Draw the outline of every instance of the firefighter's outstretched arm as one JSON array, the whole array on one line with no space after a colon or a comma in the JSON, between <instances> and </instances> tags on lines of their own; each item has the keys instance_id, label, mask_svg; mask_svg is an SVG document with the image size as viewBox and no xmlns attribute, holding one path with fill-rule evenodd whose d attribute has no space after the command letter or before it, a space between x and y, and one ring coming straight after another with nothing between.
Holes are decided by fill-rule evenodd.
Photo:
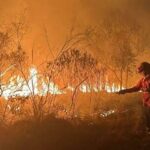
<instances>
[{"instance_id":1,"label":"firefighter's outstretched arm","mask_svg":"<svg viewBox=\"0 0 150 150\"><path fill-rule=\"evenodd\" d=\"M130 88L121 90L117 93L119 94L123 94L130 93L137 92L141 89L139 88L135 86L135 87Z\"/></svg>"}]
</instances>

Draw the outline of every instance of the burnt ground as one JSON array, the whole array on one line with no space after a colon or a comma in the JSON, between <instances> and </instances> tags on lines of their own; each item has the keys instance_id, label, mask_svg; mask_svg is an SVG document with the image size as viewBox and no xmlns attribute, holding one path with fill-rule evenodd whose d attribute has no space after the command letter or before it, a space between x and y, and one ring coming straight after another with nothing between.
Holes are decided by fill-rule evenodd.
<instances>
[{"instance_id":1,"label":"burnt ground","mask_svg":"<svg viewBox=\"0 0 150 150\"><path fill-rule=\"evenodd\" d=\"M57 118L51 116L40 122L28 120L29 121L19 121L12 125L5 127L2 126L0 132L0 150L85 150L83 149L90 150L132 150L149 150L150 146L150 135L146 134L142 132L143 126L136 123L134 119L129 114L125 114L127 115L122 115L118 117L114 116L109 117L104 119L97 119L94 121L86 120L82 121L78 119L76 119L69 121L64 120L60 119L55 119Z\"/></svg>"}]
</instances>

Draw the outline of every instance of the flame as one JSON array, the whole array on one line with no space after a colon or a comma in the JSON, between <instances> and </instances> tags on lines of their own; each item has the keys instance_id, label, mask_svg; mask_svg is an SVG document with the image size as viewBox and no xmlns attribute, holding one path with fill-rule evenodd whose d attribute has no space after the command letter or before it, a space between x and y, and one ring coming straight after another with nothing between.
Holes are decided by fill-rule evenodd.
<instances>
[{"instance_id":1,"label":"flame","mask_svg":"<svg viewBox=\"0 0 150 150\"><path fill-rule=\"evenodd\" d=\"M1 94L5 99L9 99L11 97L15 97L19 96L24 97L32 95L36 95L43 96L47 94L47 93L54 94L64 94L67 92L63 90L60 90L57 84L56 84L52 81L48 83L45 82L44 78L39 78L39 75L37 70L36 67L31 67L29 70L29 75L27 79L25 79L22 77L18 75L19 76L14 76L9 79L9 83L5 85L2 85L1 90L2 88L2 94ZM102 87L102 84L93 86L89 86L91 85L85 83L80 85L79 90L84 93L89 93L93 91L96 92L105 91L109 93L116 92L120 90L120 88L119 86L114 84L110 85L107 80L104 87ZM68 84L67 90L74 91L75 88L69 85ZM39 87L39 79L41 84L42 85L40 89Z\"/></svg>"}]
</instances>

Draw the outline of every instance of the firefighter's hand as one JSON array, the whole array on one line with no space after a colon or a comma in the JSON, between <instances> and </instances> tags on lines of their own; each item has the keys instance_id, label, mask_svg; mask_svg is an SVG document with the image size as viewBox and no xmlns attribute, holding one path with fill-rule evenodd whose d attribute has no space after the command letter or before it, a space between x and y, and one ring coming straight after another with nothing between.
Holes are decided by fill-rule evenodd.
<instances>
[{"instance_id":1,"label":"firefighter's hand","mask_svg":"<svg viewBox=\"0 0 150 150\"><path fill-rule=\"evenodd\" d=\"M117 92L117 94L126 94L126 90L119 90L121 91Z\"/></svg>"},{"instance_id":2,"label":"firefighter's hand","mask_svg":"<svg viewBox=\"0 0 150 150\"><path fill-rule=\"evenodd\" d=\"M146 91L146 92L150 93L150 89L149 87Z\"/></svg>"}]
</instances>

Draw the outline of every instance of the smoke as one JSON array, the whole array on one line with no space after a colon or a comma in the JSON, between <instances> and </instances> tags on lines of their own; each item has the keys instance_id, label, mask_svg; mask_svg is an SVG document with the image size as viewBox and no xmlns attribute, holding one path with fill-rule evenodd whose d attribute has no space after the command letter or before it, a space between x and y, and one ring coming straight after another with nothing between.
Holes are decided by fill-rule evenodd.
<instances>
[{"instance_id":1,"label":"smoke","mask_svg":"<svg viewBox=\"0 0 150 150\"><path fill-rule=\"evenodd\" d=\"M68 32L72 26L76 26L80 31L88 26L94 26L98 24L104 17L106 18L111 12L115 10L119 10L126 14L127 18L130 17L137 21L148 34L150 31L150 0L14 0L6 0L4 1L0 1L0 19L2 25L4 17L7 21L11 19L26 7L28 10L28 21L30 25L29 34L28 32L27 40L24 41L27 48L26 48L28 52L31 52L31 48L34 40L37 49L40 49L36 53L41 56L45 57L43 54L47 55L48 53L47 43L45 41L43 27L47 29L49 41L52 49L60 46L68 34Z\"/></svg>"},{"instance_id":2,"label":"smoke","mask_svg":"<svg viewBox=\"0 0 150 150\"><path fill-rule=\"evenodd\" d=\"M29 12L28 13L29 19L31 23L31 24L35 25L34 28L39 28L44 24L48 27L49 31L54 37L59 38L61 34L64 34L72 24L76 24L76 25L81 27L99 23L99 21L103 17L107 16L107 13L117 9L122 11L128 15L139 21L142 25L146 27L146 26L149 27L150 19L150 1L148 0L31 0L14 0L7 0L3 1L0 1L0 12L1 16L11 17L17 12L18 12L25 7L27 7Z\"/></svg>"}]
</instances>

